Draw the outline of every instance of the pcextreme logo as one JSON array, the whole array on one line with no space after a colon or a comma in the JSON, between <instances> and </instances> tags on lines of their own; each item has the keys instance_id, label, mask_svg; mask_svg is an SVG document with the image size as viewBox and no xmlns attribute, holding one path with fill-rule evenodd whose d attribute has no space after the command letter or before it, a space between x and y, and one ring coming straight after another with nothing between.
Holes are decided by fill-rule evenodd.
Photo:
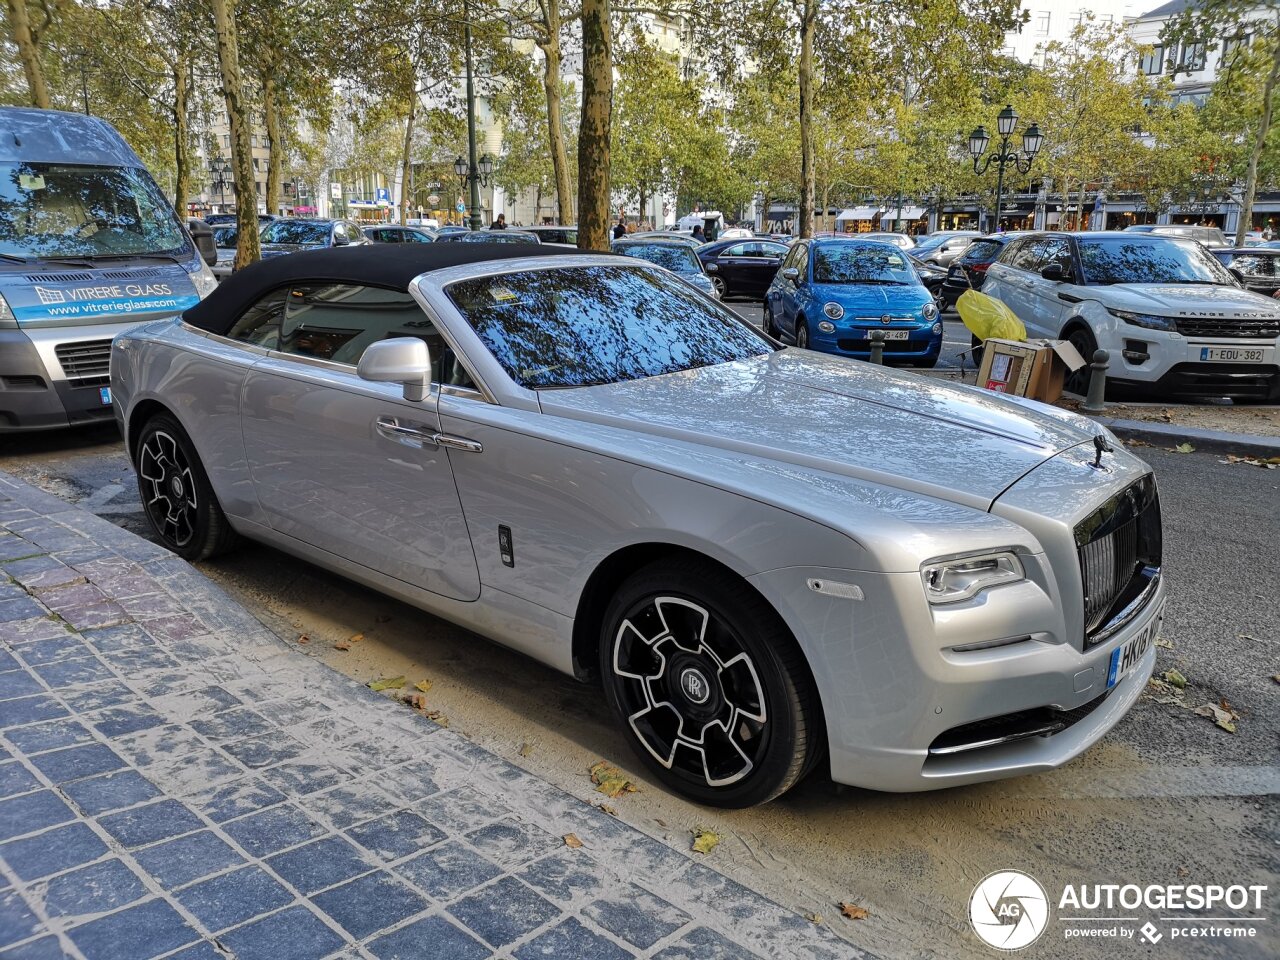
<instances>
[{"instance_id":1,"label":"pcextreme logo","mask_svg":"<svg viewBox=\"0 0 1280 960\"><path fill-rule=\"evenodd\" d=\"M1019 950L1032 944L1045 932L1049 917L1049 901L1044 888L1031 876L1016 870L1005 870L992 873L977 884L970 898L969 909L970 921L976 933L986 944L1004 951Z\"/></svg>"}]
</instances>

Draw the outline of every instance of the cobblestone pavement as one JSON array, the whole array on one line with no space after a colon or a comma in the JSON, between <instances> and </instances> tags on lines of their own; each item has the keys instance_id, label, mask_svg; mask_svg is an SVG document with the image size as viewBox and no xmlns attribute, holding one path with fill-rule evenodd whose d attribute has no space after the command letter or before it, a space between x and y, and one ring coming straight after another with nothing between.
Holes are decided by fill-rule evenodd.
<instances>
[{"instance_id":1,"label":"cobblestone pavement","mask_svg":"<svg viewBox=\"0 0 1280 960\"><path fill-rule=\"evenodd\" d=\"M0 472L0 958L106 960L308 960L312 958L593 958L841 958L864 956L837 936L627 825L312 660L291 651L188 564L148 542ZM581 849L565 845L570 832L582 840Z\"/></svg>"}]
</instances>

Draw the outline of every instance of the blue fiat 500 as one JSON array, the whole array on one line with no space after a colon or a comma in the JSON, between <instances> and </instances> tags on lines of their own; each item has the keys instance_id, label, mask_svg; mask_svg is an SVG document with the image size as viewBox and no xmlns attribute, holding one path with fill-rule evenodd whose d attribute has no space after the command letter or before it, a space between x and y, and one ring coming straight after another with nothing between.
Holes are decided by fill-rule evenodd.
<instances>
[{"instance_id":1,"label":"blue fiat 500","mask_svg":"<svg viewBox=\"0 0 1280 960\"><path fill-rule=\"evenodd\" d=\"M765 295L764 328L771 335L800 347L862 359L870 358L870 331L878 329L885 331L884 362L931 367L936 364L941 348L943 327L936 304L905 253L892 244L851 238L817 238L795 242Z\"/></svg>"}]
</instances>

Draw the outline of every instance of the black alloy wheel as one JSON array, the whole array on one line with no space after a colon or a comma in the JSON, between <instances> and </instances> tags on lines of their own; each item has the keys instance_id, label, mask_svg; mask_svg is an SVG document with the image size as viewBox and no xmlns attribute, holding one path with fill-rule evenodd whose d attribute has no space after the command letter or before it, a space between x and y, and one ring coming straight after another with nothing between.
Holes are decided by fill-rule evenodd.
<instances>
[{"instance_id":1,"label":"black alloy wheel","mask_svg":"<svg viewBox=\"0 0 1280 960\"><path fill-rule=\"evenodd\" d=\"M606 696L638 757L668 788L698 802L734 809L765 802L786 791L811 769L823 742L816 692L802 654L785 625L759 595L725 570L693 558L654 563L629 579L616 594L605 617L600 665Z\"/></svg>"},{"instance_id":2,"label":"black alloy wheel","mask_svg":"<svg viewBox=\"0 0 1280 960\"><path fill-rule=\"evenodd\" d=\"M145 516L160 542L171 551L190 561L205 559L229 548L235 541L236 537L217 501L205 472L188 437L176 420L168 414L159 414L145 424L137 440L134 459Z\"/></svg>"}]
</instances>

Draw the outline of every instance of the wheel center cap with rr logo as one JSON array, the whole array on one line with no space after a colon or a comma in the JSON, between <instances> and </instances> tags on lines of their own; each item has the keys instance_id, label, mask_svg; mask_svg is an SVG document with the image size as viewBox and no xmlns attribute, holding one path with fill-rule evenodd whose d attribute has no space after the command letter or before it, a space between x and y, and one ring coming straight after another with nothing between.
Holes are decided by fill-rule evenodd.
<instances>
[{"instance_id":1,"label":"wheel center cap with rr logo","mask_svg":"<svg viewBox=\"0 0 1280 960\"><path fill-rule=\"evenodd\" d=\"M680 686L686 697L695 704L701 704L706 702L710 695L710 686L704 675L699 671L693 668L686 668L680 676Z\"/></svg>"}]
</instances>

